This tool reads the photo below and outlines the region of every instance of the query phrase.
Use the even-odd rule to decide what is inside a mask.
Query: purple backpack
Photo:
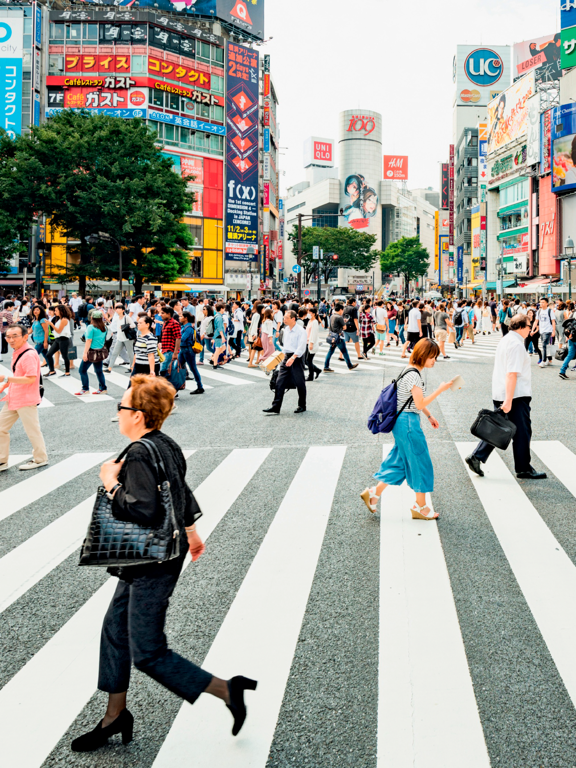
[[[382,390],[374,407],[367,424],[369,430],[374,434],[391,432],[398,417],[402,412],[413,400],[412,396],[408,399],[400,411],[401,412],[397,412],[397,386],[399,381],[409,372],[417,369],[412,367],[407,369],[395,380]]]

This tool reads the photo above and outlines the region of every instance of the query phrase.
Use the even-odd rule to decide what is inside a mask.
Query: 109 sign
[[[503,73],[503,63],[500,57],[491,49],[476,49],[467,56],[464,67],[467,78],[476,85],[482,87],[488,87],[496,83],[501,77]]]
[[[367,136],[375,130],[376,125],[374,116],[354,115],[353,114],[346,132],[354,131],[355,132],[364,132],[364,136]]]

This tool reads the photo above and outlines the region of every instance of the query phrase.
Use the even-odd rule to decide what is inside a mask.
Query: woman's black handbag
[[[148,528],[135,523],[121,521],[115,518],[112,512],[113,501],[108,498],[105,488],[101,486],[98,490],[90,524],[82,547],[79,564],[104,567],[137,565],[156,562],[161,563],[172,559],[180,555],[179,531],[174,511],[170,486],[163,461],[157,447],[152,441],[141,438],[140,442],[149,450],[158,484],[158,495],[163,514],[163,525],[159,528]],[[124,456],[128,448],[118,456],[117,462]]]
[[[516,426],[501,409],[495,411],[491,411],[486,409],[481,409],[470,430],[474,436],[493,446],[502,450],[507,449],[516,432]]]
[[[126,323],[121,327],[121,331],[123,332],[126,339],[130,341],[136,340],[137,336],[137,332],[136,328],[132,327],[128,322],[124,322]]]
[[[567,345],[555,352],[555,359],[560,361],[564,361],[568,354],[568,347]]]

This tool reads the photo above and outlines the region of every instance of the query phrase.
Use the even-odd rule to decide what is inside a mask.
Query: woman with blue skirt
[[[382,463],[380,469],[374,476],[378,481],[378,485],[366,489],[361,493],[361,497],[371,512],[376,512],[378,501],[383,491],[388,485],[399,486],[405,481],[416,494],[416,501],[411,509],[412,519],[431,520],[439,518],[426,504],[425,494],[433,491],[434,483],[434,472],[425,436],[420,423],[420,412],[424,413],[433,428],[438,430],[439,424],[426,407],[441,394],[451,387],[453,381],[443,382],[434,393],[426,397],[426,389],[422,374],[423,368],[433,368],[440,351],[438,345],[432,339],[422,339],[415,345],[410,358],[410,364],[402,373],[398,380],[397,391],[397,410],[399,414],[392,430],[395,443],[393,448]]]

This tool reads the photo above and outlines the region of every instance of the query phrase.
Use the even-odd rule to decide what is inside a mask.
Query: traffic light
[[[338,261],[339,258],[338,254],[332,253],[331,256],[333,261]]]

